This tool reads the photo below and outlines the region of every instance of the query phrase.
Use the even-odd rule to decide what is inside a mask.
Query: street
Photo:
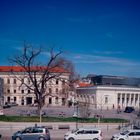
[[[34,126],[35,124],[36,123],[28,122],[30,123],[22,122],[0,122],[0,134],[2,134],[2,136],[1,140],[11,140],[11,137],[13,133],[17,131],[25,128],[29,126]],[[121,124],[110,124],[92,123],[79,123],[78,125],[79,129],[81,127],[95,127],[99,129],[103,132],[103,139],[105,140],[109,140],[113,134],[117,133],[121,130],[118,130],[119,125],[123,125]],[[44,122],[40,125],[46,126],[52,126],[53,128],[54,129],[50,129],[51,139],[52,140],[63,140],[64,138],[64,134],[70,130],[67,129],[59,130],[59,125],[69,125],[71,130],[75,129],[76,128],[76,124],[75,122],[69,123],[70,122],[65,123],[61,122],[50,122],[44,123]],[[102,113],[103,116],[107,118],[123,118],[133,121],[140,118],[137,118],[136,113],[124,113],[122,110],[122,112],[118,114],[116,110],[99,110],[91,109],[91,116],[89,117],[93,117],[96,114]],[[73,107],[69,108],[65,107],[45,107],[43,111],[46,112],[47,116],[69,117],[70,117],[73,115],[74,109]],[[35,110],[38,108],[34,107],[25,107],[15,106],[17,107],[13,107],[5,109],[4,110],[5,115],[28,115],[26,114],[29,109],[30,113],[35,112]],[[60,116],[60,115],[63,111],[63,116]],[[32,114],[30,115],[34,115],[36,114]],[[41,124],[37,124],[39,125]]]
[[[5,122],[0,122],[0,132],[2,135],[2,139],[0,140],[11,140],[11,137],[13,133],[17,131],[26,128],[24,127],[33,126],[35,125],[35,123],[17,122],[13,123]],[[71,130],[75,129],[75,123],[67,123],[59,122],[53,123],[49,122],[51,123],[42,123],[42,125],[47,126],[52,125],[53,127],[53,129],[50,129],[51,140],[63,140],[64,138],[64,134]],[[102,132],[104,140],[109,140],[113,134],[117,133],[121,130],[118,130],[118,128],[119,124],[103,124],[87,123],[79,123],[78,125],[79,129],[81,127],[91,128],[95,128],[93,127],[100,129]],[[58,129],[58,126],[61,124],[62,125],[66,124],[70,126],[70,130],[66,129]]]

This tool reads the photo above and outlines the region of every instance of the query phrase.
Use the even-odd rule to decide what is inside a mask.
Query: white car
[[[134,130],[127,130],[123,132],[116,134],[112,136],[111,140],[140,140],[140,130],[132,129]]]
[[[102,140],[102,134],[101,130],[99,130],[95,128],[80,128],[76,130],[74,130],[69,132],[64,135],[64,140]]]

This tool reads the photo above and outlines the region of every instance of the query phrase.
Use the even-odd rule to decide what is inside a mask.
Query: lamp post
[[[74,111],[73,118],[77,119],[76,120],[76,129],[78,129],[78,102],[75,102],[74,105]]]

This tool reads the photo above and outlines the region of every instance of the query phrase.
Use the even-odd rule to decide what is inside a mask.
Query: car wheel
[[[100,140],[98,138],[94,138],[93,140]]]
[[[74,138],[70,138],[67,140],[74,140]]]
[[[15,140],[21,140],[21,138],[20,137],[16,137]]]
[[[121,138],[121,139],[118,140],[125,140]]]
[[[45,140],[45,138],[41,137],[40,136],[39,140]]]

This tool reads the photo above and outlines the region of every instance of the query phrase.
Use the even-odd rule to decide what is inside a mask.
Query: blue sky
[[[42,45],[47,48],[49,46],[54,45],[59,48],[66,52],[65,57],[73,62],[75,66],[76,72],[83,76],[90,74],[118,75],[127,76],[140,77],[140,7],[140,0],[0,0],[0,65],[8,65],[7,58],[18,52],[23,45],[23,43],[26,39],[26,41],[36,45]]]

